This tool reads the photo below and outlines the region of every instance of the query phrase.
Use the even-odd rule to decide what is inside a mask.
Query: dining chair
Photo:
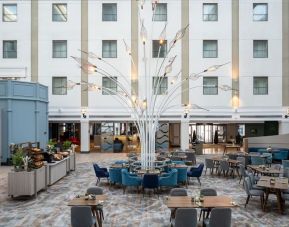
[[[265,152],[262,154],[265,158],[265,161],[268,166],[271,166],[273,160],[273,156],[272,153]]]
[[[187,196],[188,194],[187,195],[187,190],[183,188],[173,188],[172,190],[171,188],[170,195],[171,196]]]
[[[247,196],[247,197],[245,205],[245,209],[250,199],[250,197],[255,196],[259,196],[261,201],[261,207],[263,210],[264,202],[264,191],[260,190],[258,190],[252,189],[251,185],[251,181],[250,181],[249,177],[245,177],[244,182],[245,189]]]
[[[103,193],[103,189],[100,187],[91,187],[87,189],[86,193],[89,194],[98,195],[102,195]],[[99,212],[100,216],[100,218],[102,218],[104,220],[103,206],[101,205],[97,205],[96,208],[96,210],[94,211]]]
[[[282,160],[282,164],[283,168],[289,168],[289,160]]]
[[[239,184],[240,184],[242,179],[248,176],[247,172],[244,165],[243,164],[239,164],[240,175],[240,179]],[[244,185],[244,180],[243,183]]]
[[[162,187],[176,187],[177,185],[177,171],[176,169],[172,169],[167,173],[162,174],[159,178],[159,186]]]
[[[186,185],[187,188],[187,167],[183,167],[185,168],[177,168],[178,173],[177,182],[178,184],[182,184]]]
[[[175,225],[173,226],[178,227],[197,227],[198,222],[197,221],[197,210],[194,208],[178,208],[176,212]]]
[[[157,174],[144,174],[142,182],[142,186],[143,196],[144,196],[145,189],[149,189],[151,190],[152,188],[153,192],[158,192],[159,182],[159,178]]]
[[[123,192],[125,194],[126,187],[130,187],[133,186],[137,187],[137,190],[140,185],[141,187],[142,179],[140,177],[130,174],[127,169],[122,169],[121,172],[122,176],[122,180]]]
[[[200,190],[200,196],[217,196],[217,191],[215,189],[209,188],[204,188]],[[206,219],[207,217],[208,219],[211,209],[212,208],[202,208],[199,216],[199,220],[201,219],[202,213],[203,215],[203,221],[205,218],[205,214],[207,213]]]
[[[211,212],[210,218],[205,220],[204,223],[205,226],[214,227],[231,227],[231,220],[232,212],[230,208],[213,208]]]
[[[248,173],[247,176],[249,177],[251,185],[251,188],[255,190],[263,190],[263,188],[257,185],[256,182],[257,181],[254,175],[252,174],[254,173]]]
[[[206,175],[207,169],[210,169],[210,173],[213,174],[213,172],[216,167],[213,160],[211,159],[207,159],[206,157],[205,162],[205,167],[206,165],[205,173]]]
[[[238,156],[236,160],[239,161],[239,165],[242,164],[244,166],[246,166],[246,158],[243,156]]]
[[[102,168],[97,165],[99,164],[93,163],[93,167],[95,172],[96,178],[97,176],[97,180],[96,184],[98,184],[100,182],[101,178],[106,178],[108,181],[109,176],[109,172],[108,172],[107,168]]]
[[[114,184],[118,184],[121,185],[122,183],[122,179],[121,172],[122,168],[109,168],[109,177],[110,185]]]
[[[230,172],[230,175],[234,175],[234,169],[230,167],[229,162],[225,160],[221,160],[220,163],[220,165],[218,169],[219,176],[223,171],[223,174],[226,178],[229,174]]]
[[[74,206],[72,207],[71,208],[71,226],[74,227],[91,227],[93,224],[96,227],[96,221],[95,217],[92,216],[92,212],[90,207],[88,206]]]
[[[196,177],[200,185],[201,185],[200,177],[201,177],[203,171],[204,165],[204,163],[200,163],[198,167],[198,168],[191,167],[193,168],[189,169],[191,170],[187,172],[187,176],[188,180],[187,181],[189,185],[189,181],[191,177]]]

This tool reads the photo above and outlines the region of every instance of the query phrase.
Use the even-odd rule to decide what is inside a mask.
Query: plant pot
[[[23,170],[22,169],[21,166],[14,166],[14,168],[15,172],[19,172]]]

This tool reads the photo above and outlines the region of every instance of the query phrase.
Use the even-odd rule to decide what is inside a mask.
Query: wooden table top
[[[198,202],[196,203],[192,201],[192,197],[188,196],[169,196],[165,202],[168,208],[205,208],[224,207],[234,207],[237,205],[232,202],[232,198],[228,196],[206,196],[205,195],[204,200],[202,203]]]
[[[262,176],[258,182],[257,181],[257,185],[262,187],[274,189],[286,190],[289,189],[288,180],[288,178],[271,177],[267,176]],[[275,180],[275,183],[273,184],[270,183],[270,180],[273,179]]]
[[[239,145],[227,144],[226,143],[225,148],[239,148],[242,146]]]
[[[248,165],[247,167],[251,168],[253,170],[262,174],[281,174],[282,172],[281,170],[275,169],[271,167],[269,168],[267,167],[263,168],[263,165]]]
[[[68,204],[68,206],[95,206],[100,204],[101,203],[102,203],[107,200],[107,195],[96,195],[96,199],[94,200],[85,200],[85,197],[83,196],[79,198],[73,198]]]
[[[119,164],[113,164],[108,168],[127,168],[130,166],[126,164],[125,165]]]

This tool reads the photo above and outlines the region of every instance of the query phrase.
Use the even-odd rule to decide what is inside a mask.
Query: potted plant
[[[14,154],[12,156],[12,164],[14,165],[15,171],[21,171],[21,170],[23,166],[23,162],[24,154],[22,148],[18,148]]]
[[[66,140],[66,141],[63,142],[63,150],[69,150],[67,149],[71,148],[71,143],[72,145],[71,141]]]

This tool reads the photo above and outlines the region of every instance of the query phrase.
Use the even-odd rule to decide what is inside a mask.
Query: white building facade
[[[49,106],[50,138],[73,137],[80,138],[81,151],[87,152],[94,148],[106,149],[103,145],[116,136],[131,136],[134,132],[131,116],[126,107],[117,101],[114,95],[105,94],[105,91],[90,91],[87,86],[87,82],[111,89],[119,90],[116,84],[109,80],[102,74],[97,72],[90,74],[80,68],[71,56],[82,57],[116,78],[118,82],[125,84],[125,79],[119,75],[123,75],[130,84],[125,88],[141,99],[145,98],[144,93],[144,83],[150,81],[149,92],[154,92],[152,78],[159,67],[177,31],[189,24],[188,30],[185,35],[168,54],[168,59],[176,56],[172,70],[163,82],[159,91],[160,100],[166,97],[166,89],[172,87],[172,82],[179,74],[179,80],[184,79],[190,75],[197,74],[214,65],[224,65],[215,71],[202,73],[195,79],[185,83],[176,93],[180,93],[169,104],[175,107],[162,113],[160,120],[164,125],[169,145],[187,148],[194,130],[197,134],[198,139],[209,143],[213,142],[214,132],[219,131],[219,142],[225,142],[235,137],[238,131],[245,136],[253,136],[289,133],[289,121],[286,116],[289,105],[289,4],[287,0],[198,0],[150,1],[121,0],[115,1],[74,0],[36,1],[16,1],[0,0],[2,16],[0,22],[0,78],[16,78],[21,80],[37,82],[49,86]],[[92,52],[115,67],[117,71],[102,62],[88,58],[84,52]],[[147,30],[148,36],[144,49],[140,34],[142,20]],[[200,106],[206,110],[192,108],[185,117],[182,104],[189,104]],[[166,26],[165,44],[159,49],[159,38]],[[70,89],[66,89],[71,80],[80,84]],[[231,89],[222,89],[225,85]],[[127,44],[130,54],[126,51]],[[144,60],[147,64],[146,71]]]

